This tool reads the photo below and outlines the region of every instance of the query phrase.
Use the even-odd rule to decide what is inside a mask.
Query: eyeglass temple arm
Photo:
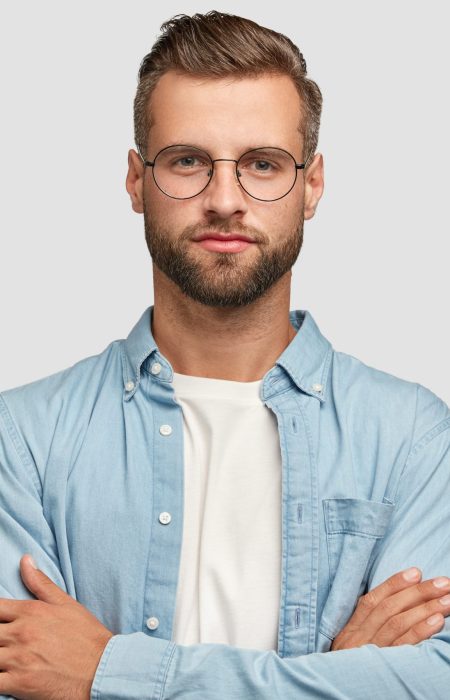
[[[152,161],[145,160],[139,148],[137,148],[137,151],[142,161],[144,166],[146,166],[153,167],[154,163],[154,161],[150,162]]]
[[[304,163],[300,164],[296,164],[296,169],[305,169],[307,166],[310,159],[312,155],[312,152],[310,152]]]

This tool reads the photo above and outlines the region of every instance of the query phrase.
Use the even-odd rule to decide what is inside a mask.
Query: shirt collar
[[[276,365],[282,367],[299,389],[308,394],[317,398],[322,402],[326,400],[327,388],[327,380],[332,354],[332,347],[330,343],[321,333],[310,312],[303,310],[291,310],[290,315],[291,324],[298,329],[293,339],[277,360]]]
[[[286,372],[299,389],[323,402],[326,397],[327,378],[332,354],[332,346],[322,334],[309,311],[294,310],[289,312],[291,324],[298,329],[296,335],[277,360],[275,366],[265,376],[265,380],[280,368]],[[122,344],[123,376],[126,399],[131,399],[139,385],[142,365],[151,356],[162,366],[158,375],[159,380],[172,381],[173,370],[167,360],[160,354],[151,330],[151,317],[154,306],[150,306],[145,311]]]

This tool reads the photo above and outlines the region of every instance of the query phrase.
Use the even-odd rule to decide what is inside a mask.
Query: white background
[[[361,2],[357,0],[259,3],[255,1],[207,3],[177,2],[35,1],[3,0],[0,7],[1,124],[0,135],[1,206],[0,211],[0,318],[1,340],[0,389],[5,389],[56,372],[87,356],[100,352],[111,340],[126,336],[145,308],[153,302],[150,259],[145,242],[142,217],[132,212],[125,186],[127,151],[133,144],[132,106],[140,61],[150,49],[162,22],[175,14],[218,9],[246,16],[289,35],[303,50],[310,76],[318,82],[325,100],[319,149],[325,157],[326,189],[315,219],[306,223],[304,245],[294,272],[291,308],[308,309],[334,347],[395,375],[425,384],[448,402],[450,398],[448,323],[449,185],[450,149],[448,8],[446,2]]]

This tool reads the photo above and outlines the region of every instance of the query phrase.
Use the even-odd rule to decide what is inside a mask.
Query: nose
[[[208,185],[203,194],[203,203],[206,214],[213,215],[222,218],[228,218],[237,214],[241,215],[246,213],[248,209],[247,195],[239,184],[236,174],[236,166],[235,161],[222,159],[218,161],[214,161],[214,170],[211,180]]]

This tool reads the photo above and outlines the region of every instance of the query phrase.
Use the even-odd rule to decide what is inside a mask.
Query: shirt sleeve
[[[0,598],[29,599],[35,598],[22,582],[19,567],[21,557],[26,553],[32,554],[39,563],[40,568],[63,590],[67,590],[59,566],[54,536],[42,512],[42,485],[31,453],[21,439],[3,397],[0,394]],[[12,696],[0,695],[0,698],[6,700]]]
[[[91,700],[242,700],[273,700],[277,698],[301,700],[366,700],[369,692],[372,700],[417,700],[424,698],[447,700],[450,692],[450,624],[447,620],[444,628],[430,639],[419,644],[384,648],[368,645],[353,649],[286,658],[279,657],[275,651],[258,651],[216,644],[203,644],[184,646],[139,633],[113,636],[104,652],[93,683]],[[415,439],[399,482],[393,519],[370,571],[369,584],[370,589],[395,572],[412,565],[421,568],[424,579],[439,575],[450,575],[450,454],[449,446],[450,416],[442,418]]]
[[[39,562],[39,567],[59,586],[67,592],[66,585],[60,569],[56,543],[52,530],[43,514],[41,478],[34,462],[32,453],[24,441],[20,436],[4,398],[0,394],[0,547],[1,555],[0,578],[0,596],[6,598],[30,599],[34,597],[23,583],[20,575],[19,564],[21,557],[28,552]]]

